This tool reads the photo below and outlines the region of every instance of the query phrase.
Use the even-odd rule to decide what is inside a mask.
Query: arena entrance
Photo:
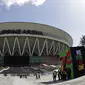
[[[17,51],[13,56],[7,55],[4,56],[4,66],[9,66],[16,67],[29,66],[29,56],[27,55],[18,55]]]

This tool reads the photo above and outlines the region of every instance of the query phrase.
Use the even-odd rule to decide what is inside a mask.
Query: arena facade
[[[29,56],[30,58],[30,62],[40,62],[41,59],[41,62],[45,63],[49,63],[51,61],[54,63],[54,61],[55,61],[56,64],[56,59],[60,51],[64,50],[67,46],[68,47],[72,46],[73,42],[72,38],[69,34],[62,30],[55,27],[50,26],[48,25],[36,23],[24,22],[2,22],[4,23],[0,23],[0,56],[17,56],[15,55],[20,56]],[[53,61],[52,61],[53,58],[55,60]]]

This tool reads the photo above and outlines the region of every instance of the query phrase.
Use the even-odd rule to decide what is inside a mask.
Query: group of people
[[[27,78],[28,75],[26,74],[20,74],[20,76],[19,74],[20,78]]]
[[[56,81],[56,77],[58,76],[58,80],[64,80],[71,79],[71,69],[70,68],[66,68],[62,71],[61,69],[58,69],[58,71],[53,71],[53,81]]]
[[[36,75],[36,79],[40,79],[40,72],[37,72]]]

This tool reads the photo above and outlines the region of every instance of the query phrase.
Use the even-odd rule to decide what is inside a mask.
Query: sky
[[[73,46],[78,46],[80,43],[80,37],[81,39],[82,35],[85,35],[85,0],[0,0],[0,22],[14,22],[12,21],[17,22],[17,21],[24,22],[32,22],[45,24],[53,26],[61,29],[67,32],[72,36],[73,40]]]

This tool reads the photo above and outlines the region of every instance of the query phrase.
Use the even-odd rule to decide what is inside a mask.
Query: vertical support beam
[[[58,42],[57,45],[57,47],[55,51],[55,55],[59,53],[60,51],[60,42]]]
[[[23,55],[25,51],[25,49],[30,56],[32,55],[30,47],[30,45],[28,37],[26,37],[23,48],[22,52],[22,56]],[[28,47],[29,53],[28,52],[25,48],[26,47]]]
[[[51,46],[48,53],[50,54],[51,51],[54,44],[54,41],[52,41]]]
[[[19,55],[21,55],[21,51],[19,41],[17,37],[16,37],[14,41],[13,50],[12,51],[12,55],[14,55],[14,52],[16,44],[18,45]]]
[[[53,55],[55,55],[55,42],[54,40],[53,49]]]
[[[37,37],[37,41],[38,51],[38,57],[40,54],[40,48],[39,39]]]
[[[46,53],[48,56],[48,42],[46,38]]]
[[[32,56],[30,45],[29,41],[29,37],[27,40],[28,44],[28,47],[30,56]]]
[[[65,45],[63,44],[62,43],[62,47],[61,51],[63,51],[65,49]]]
[[[32,51],[32,57],[35,49],[35,47],[37,43],[37,38],[36,38]]]
[[[39,56],[41,56],[41,54],[42,54],[45,47],[46,42],[46,38],[44,41],[44,43],[42,49]]]
[[[5,52],[5,47],[7,43],[7,45],[9,54],[11,55],[11,51],[9,45],[8,40],[5,36],[4,41],[3,47],[2,54],[5,54],[4,50]]]

